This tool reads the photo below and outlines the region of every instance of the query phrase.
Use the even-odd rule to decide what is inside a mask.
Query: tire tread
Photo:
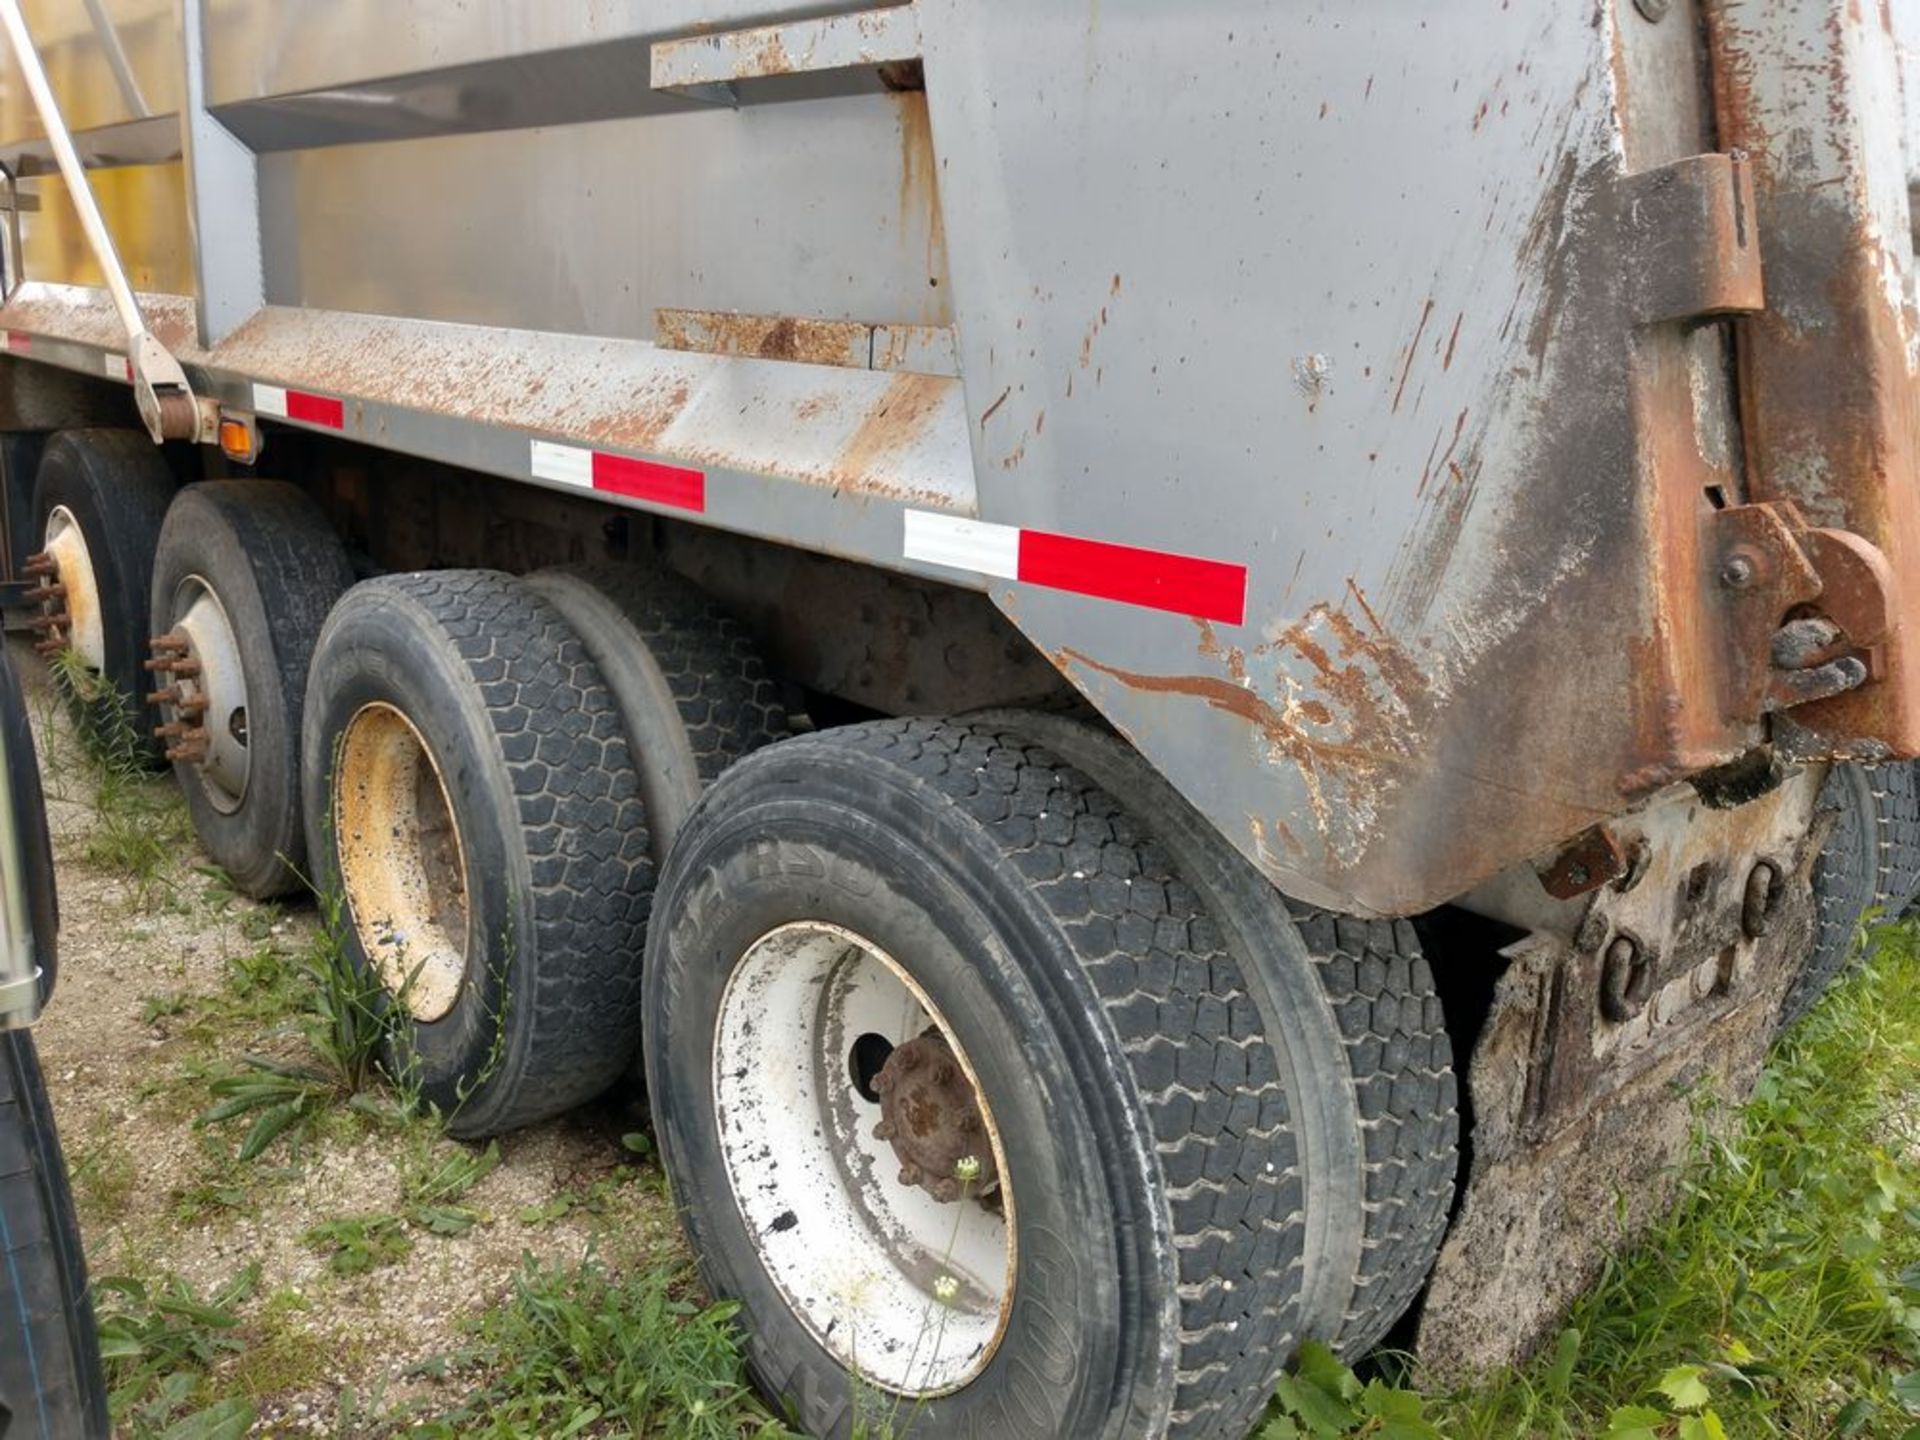
[[[1303,1235],[1300,1168],[1280,1069],[1241,976],[1209,915],[1162,848],[1120,803],[1045,747],[1008,726],[983,722],[912,719],[865,723],[786,743],[858,751],[866,762],[907,770],[967,815],[1034,889],[1076,954],[1127,1057],[1134,1089],[1153,1130],[1171,1227],[1179,1311],[1179,1351],[1169,1435],[1181,1440],[1242,1436],[1265,1404],[1277,1366],[1297,1343]]]

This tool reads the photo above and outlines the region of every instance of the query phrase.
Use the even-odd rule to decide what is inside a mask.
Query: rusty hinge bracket
[[[1634,313],[1641,323],[1760,311],[1765,305],[1758,239],[1753,230],[1754,198],[1750,168],[1743,153],[1699,154],[1623,178],[1623,226]]]
[[[1846,531],[1808,526],[1797,507],[1786,501],[1735,506],[1715,513],[1712,554],[1729,630],[1729,715],[1750,719],[1855,689],[1884,673],[1882,647],[1891,626],[1892,572],[1883,554],[1864,538]]]

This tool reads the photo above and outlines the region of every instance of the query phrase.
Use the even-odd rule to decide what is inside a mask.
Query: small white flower
[[[934,1282],[934,1293],[937,1300],[943,1304],[950,1304],[958,1294],[958,1281],[951,1275],[941,1275]]]
[[[974,1155],[967,1155],[960,1158],[955,1165],[955,1177],[963,1182],[970,1182],[978,1178],[981,1170],[980,1160]]]

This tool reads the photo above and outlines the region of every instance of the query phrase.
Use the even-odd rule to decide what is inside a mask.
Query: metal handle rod
[[[152,114],[135,76],[117,30],[105,8],[105,0],[83,0],[123,99],[135,116],[145,118]]]
[[[4,26],[74,207],[126,333],[136,405],[152,439],[203,439],[217,421],[217,407],[202,407],[178,361],[149,330],[120,261],[23,16],[20,0],[0,0],[0,25]]]
[[[0,25],[4,25],[22,75],[48,137],[49,144],[85,234],[130,340],[146,331],[145,323],[96,201],[23,16],[20,0],[0,0]]]

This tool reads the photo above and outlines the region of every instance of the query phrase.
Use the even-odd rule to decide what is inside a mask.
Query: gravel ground
[[[657,1169],[624,1150],[621,1135],[646,1127],[637,1101],[618,1098],[500,1141],[502,1162],[464,1198],[484,1218],[465,1235],[448,1239],[416,1231],[406,1260],[359,1275],[339,1276],[303,1234],[325,1220],[398,1211],[403,1158],[428,1143],[449,1151],[453,1144],[341,1111],[298,1148],[281,1141],[248,1165],[231,1159],[244,1127],[196,1128],[193,1118],[210,1104],[205,1069],[253,1050],[287,1055],[301,1044],[286,1016],[238,1023],[213,1000],[236,985],[237,963],[265,952],[292,958],[313,941],[318,924],[312,905],[260,906],[231,895],[193,844],[171,778],[139,783],[135,792],[156,833],[179,841],[145,878],[120,862],[106,836],[96,777],[79,755],[40,663],[16,640],[12,652],[27,687],[43,757],[62,918],[58,995],[36,1032],[76,1190],[92,1277],[179,1275],[207,1294],[252,1261],[261,1267],[254,1298],[239,1308],[251,1350],[229,1362],[229,1371],[256,1377],[257,1435],[353,1433],[350,1412],[368,1401],[436,1400],[435,1383],[409,1374],[421,1363],[461,1345],[461,1321],[506,1296],[525,1256],[573,1263],[591,1251],[618,1269],[679,1261],[684,1254]],[[527,1221],[521,1213],[606,1181],[595,1202],[556,1219]]]

